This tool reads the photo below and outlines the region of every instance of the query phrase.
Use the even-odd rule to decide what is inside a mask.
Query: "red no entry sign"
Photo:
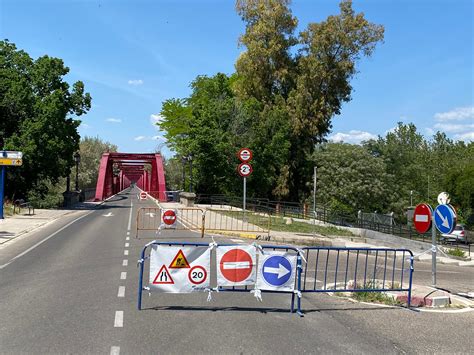
[[[147,199],[147,195],[146,192],[141,192],[140,195],[140,199],[145,200]]]
[[[163,223],[169,226],[175,224],[176,220],[176,212],[173,210],[167,210],[163,212],[163,216],[162,217]]]
[[[247,148],[241,148],[238,153],[238,157],[241,161],[245,163],[246,162],[250,161],[252,159],[253,155],[251,150]]]
[[[430,229],[432,221],[432,209],[430,205],[422,203],[423,204],[418,204],[415,208],[413,217],[413,221],[415,229],[420,233],[426,233]]]
[[[244,250],[240,249],[231,249],[223,255],[220,261],[220,270],[225,279],[229,281],[234,283],[241,282],[245,280],[251,275],[253,268],[253,263],[251,255]]]

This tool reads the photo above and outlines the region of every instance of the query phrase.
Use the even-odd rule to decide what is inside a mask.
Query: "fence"
[[[201,232],[201,237],[204,237],[204,211],[199,208],[175,208],[176,216],[176,222],[172,228],[176,230],[192,230]],[[143,207],[138,209],[136,220],[136,238],[139,239],[139,231],[157,231],[162,229],[162,209],[159,207]]]
[[[269,235],[270,229],[270,216],[268,215],[239,210],[211,209],[206,210],[204,228],[207,232],[217,231],[232,231],[265,234]]]
[[[257,293],[282,293],[291,294],[291,300],[290,313],[295,311],[295,296],[298,296],[296,308],[298,314],[302,315],[301,301],[302,293],[324,292],[328,293],[339,292],[383,292],[394,291],[407,292],[407,307],[411,308],[411,301],[412,283],[414,268],[412,251],[405,249],[380,248],[376,249],[358,248],[307,247],[300,249],[290,246],[258,245],[253,245],[256,249],[261,251],[255,264],[262,263],[260,259],[268,250],[288,253],[296,257],[296,262],[291,268],[295,279],[287,279],[293,284],[286,288],[261,289],[257,288],[261,275],[266,272],[276,272],[278,271],[264,271],[264,264],[256,267],[255,288],[250,285],[225,287],[217,285],[216,281],[212,286],[210,280],[216,280],[217,267],[218,263],[215,248],[224,247],[242,247],[242,245],[231,244],[174,242],[161,242],[153,241],[145,246],[142,250],[139,262],[138,309],[142,310],[142,292],[146,290],[151,293],[153,289],[147,286],[143,287],[143,278],[146,260],[150,258],[150,252],[146,254],[151,246],[208,247],[210,251],[208,264],[209,272],[200,273],[208,276],[208,287],[204,289],[196,289],[201,291],[234,292],[243,292],[254,293],[258,298]],[[157,278],[162,269],[168,264],[160,260],[158,266],[164,263],[156,277],[150,274],[150,279]],[[189,273],[196,267],[188,265]],[[172,263],[182,251],[181,248]],[[160,292],[180,292],[178,291],[164,291]],[[214,262],[209,261],[214,257]],[[322,280],[318,280],[318,275]]]

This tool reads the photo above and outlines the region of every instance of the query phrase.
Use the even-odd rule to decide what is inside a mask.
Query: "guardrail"
[[[256,233],[269,235],[270,229],[270,216],[266,214],[254,213],[247,211],[238,210],[216,209],[212,208],[206,210],[205,222],[204,227],[205,231],[232,231],[248,233]]]

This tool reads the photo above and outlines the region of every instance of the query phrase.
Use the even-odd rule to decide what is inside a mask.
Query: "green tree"
[[[86,188],[92,188],[96,187],[100,162],[103,153],[108,152],[117,152],[118,147],[115,145],[108,142],[105,142],[98,137],[91,137],[85,136],[79,143],[81,159],[79,173],[79,185],[81,189]]]
[[[241,100],[252,98],[262,103],[262,109],[256,119],[265,121],[275,105],[280,112],[284,108],[288,122],[290,147],[286,162],[280,167],[278,181],[287,185],[278,187],[278,191],[288,191],[288,196],[294,200],[300,200],[307,194],[306,183],[312,174],[308,158],[314,150],[315,144],[321,142],[330,130],[333,116],[339,114],[343,103],[350,101],[352,88],[349,82],[356,73],[356,63],[362,55],[367,56],[371,55],[377,43],[383,39],[384,27],[368,22],[362,14],[354,14],[351,1],[342,1],[340,5],[340,14],[329,18],[321,23],[312,23],[296,38],[294,34],[297,23],[289,8],[290,0],[239,0],[236,8],[246,25],[246,30],[240,41],[246,48],[237,61],[236,66],[238,78],[236,84],[237,97]],[[268,138],[271,136],[270,132],[258,132]],[[298,48],[298,54],[292,54]]]
[[[74,83],[71,88],[63,78],[69,71],[61,59],[44,56],[34,60],[25,52],[17,49],[15,45],[7,41],[0,41],[0,115],[2,119],[0,125],[0,147],[9,150],[19,150],[24,153],[23,166],[8,170],[6,189],[8,195],[25,196],[28,190],[34,189],[41,195],[47,193],[48,182],[54,184],[69,173],[74,163],[72,154],[79,149],[79,135],[77,131],[80,121],[73,118],[85,113],[90,109],[91,99],[90,95],[84,92],[84,84],[79,81]]]
[[[313,155],[314,164],[318,167],[317,174],[317,192],[316,201],[327,205],[338,206],[346,211],[354,212],[358,210],[373,211],[387,211],[394,197],[390,187],[393,182],[393,176],[386,173],[386,167],[383,159],[372,155],[367,149],[361,146],[341,143],[328,143],[319,146]]]

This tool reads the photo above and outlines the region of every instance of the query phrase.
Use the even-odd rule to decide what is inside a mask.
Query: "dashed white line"
[[[119,286],[117,297],[124,297],[125,293],[125,286]]]
[[[133,206],[133,202],[131,202],[130,209],[129,218],[127,230],[130,231],[131,225],[132,216]]]
[[[130,235],[130,232],[127,232],[127,235]]]
[[[112,346],[110,351],[110,355],[119,355],[120,353],[120,347],[118,346]]]
[[[128,242],[130,239],[130,237],[127,236],[126,239]]]
[[[115,314],[114,327],[123,327],[123,316],[124,312],[122,311],[116,311]]]
[[[128,250],[124,250],[124,255],[127,256],[129,255],[129,251]]]
[[[121,280],[125,280],[127,275],[127,272],[121,272],[120,280],[121,278]]]
[[[128,259],[124,259],[122,265],[123,266],[128,266]]]
[[[129,243],[125,243],[125,248],[127,248],[131,245]]]

